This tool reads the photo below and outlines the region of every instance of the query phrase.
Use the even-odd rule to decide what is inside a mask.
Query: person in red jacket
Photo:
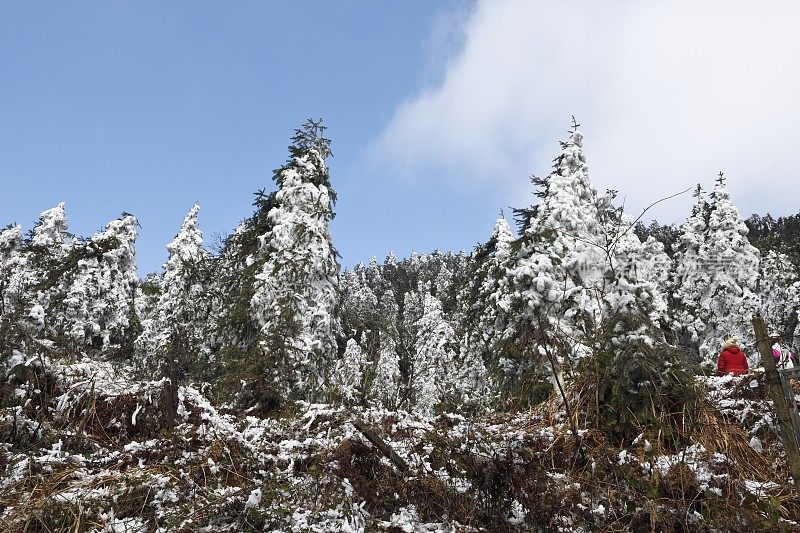
[[[738,341],[735,339],[729,339],[723,343],[723,348],[718,360],[718,373],[721,377],[727,374],[740,375],[746,375],[749,371],[749,366],[745,354],[738,346]]]

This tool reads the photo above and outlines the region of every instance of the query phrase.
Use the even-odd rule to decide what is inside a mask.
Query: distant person
[[[774,361],[777,367],[779,365],[783,356],[783,354],[780,346],[779,343],[775,343],[772,347],[772,353]]]
[[[718,375],[723,376],[728,374],[737,375],[746,375],[749,371],[749,366],[744,352],[739,348],[737,339],[733,338],[726,340],[723,344],[723,348],[718,360]]]
[[[789,350],[783,350],[779,344],[775,343],[772,347],[772,354],[777,368],[788,369],[794,368],[796,361],[796,354]]]

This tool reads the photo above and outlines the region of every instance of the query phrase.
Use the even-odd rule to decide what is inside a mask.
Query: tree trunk
[[[780,377],[772,353],[772,343],[767,332],[767,328],[761,315],[756,315],[752,321],[758,348],[765,371],[765,377],[778,421],[781,439],[784,445],[787,457],[787,464],[794,483],[796,493],[800,497],[800,448],[792,420],[792,415],[789,402],[784,392]]]
[[[356,419],[351,422],[374,446],[398,468],[402,473],[406,473],[409,469],[408,463],[397,454],[391,446],[378,436],[379,435],[362,421]]]
[[[163,425],[167,430],[172,431],[176,425],[177,410],[179,401],[178,394],[178,385],[176,373],[175,364],[170,356],[168,366],[166,379],[162,391],[162,405]]]

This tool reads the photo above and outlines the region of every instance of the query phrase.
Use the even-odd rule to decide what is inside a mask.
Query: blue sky
[[[462,7],[461,3],[405,2],[105,2],[0,4],[0,184],[0,214],[4,224],[15,220],[28,229],[42,210],[65,200],[72,232],[88,236],[125,210],[137,215],[142,227],[137,248],[141,273],[158,269],[165,258],[165,247],[194,201],[201,202],[201,225],[207,237],[229,231],[251,211],[252,193],[263,187],[272,188],[271,171],[283,163],[291,132],[308,117],[325,117],[333,141],[332,180],[339,196],[333,236],[346,266],[386,251],[470,246],[488,230],[478,223],[472,236],[447,218],[478,198],[475,191],[462,191],[440,183],[399,179],[366,160],[368,149],[402,100],[435,77],[435,32],[443,14]]]
[[[142,226],[137,250],[141,274],[159,269],[166,257],[165,247],[194,201],[201,202],[200,222],[208,241],[227,232],[251,212],[252,192],[272,185],[271,170],[283,164],[291,131],[309,117],[325,117],[333,143],[332,181],[340,197],[332,233],[345,267],[385,253],[469,248],[489,235],[499,209],[531,203],[529,173],[546,174],[573,113],[582,121],[592,178],[600,188],[621,189],[630,212],[702,180],[709,189],[718,170],[726,170],[733,196],[743,212],[795,213],[800,190],[792,155],[800,143],[799,73],[795,65],[800,46],[792,25],[800,10],[793,2],[728,2],[721,11],[718,2],[540,2],[523,0],[429,1],[197,2],[0,2],[0,224],[15,221],[29,229],[40,212],[65,200],[72,232],[88,236],[124,211],[136,214]],[[683,220],[690,210],[688,197],[664,204],[652,214],[666,220]]]

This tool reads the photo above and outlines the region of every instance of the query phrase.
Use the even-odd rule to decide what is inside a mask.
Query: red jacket
[[[749,368],[745,354],[737,346],[729,346],[722,351],[718,360],[718,372],[721,377],[727,374],[740,375],[748,374]]]

